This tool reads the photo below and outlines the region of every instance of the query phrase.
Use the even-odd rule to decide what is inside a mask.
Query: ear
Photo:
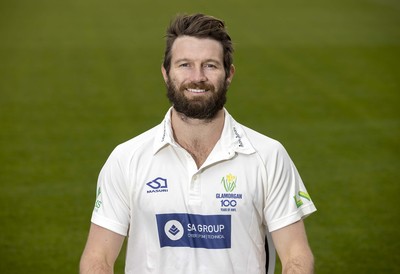
[[[168,75],[166,70],[163,65],[162,63],[161,67],[161,71],[165,82],[166,84],[168,80]]]
[[[229,84],[230,84],[232,80],[235,73],[235,68],[233,64],[232,64],[230,68],[230,73],[226,80],[228,83]]]

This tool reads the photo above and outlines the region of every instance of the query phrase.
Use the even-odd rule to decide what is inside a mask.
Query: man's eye
[[[189,67],[189,64],[187,63],[183,63],[178,66],[180,67]]]
[[[216,68],[216,65],[212,64],[206,64],[205,67],[208,68]]]

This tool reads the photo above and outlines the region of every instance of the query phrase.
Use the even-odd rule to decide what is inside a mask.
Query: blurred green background
[[[0,273],[77,273],[79,259],[85,243],[95,196],[95,186],[99,170],[114,147],[160,122],[169,106],[160,72],[166,26],[176,13],[203,12],[224,19],[235,44],[236,75],[228,95],[228,109],[238,121],[282,142],[295,162],[319,211],[306,220],[309,239],[316,258],[316,273],[400,273],[399,209],[400,97],[400,2],[395,0],[280,1],[228,0],[167,1],[87,0],[80,1],[16,0],[0,1]],[[116,273],[123,273],[123,252],[117,262]]]

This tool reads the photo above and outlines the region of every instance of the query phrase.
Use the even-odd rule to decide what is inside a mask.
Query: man
[[[126,236],[128,236],[125,272],[138,274],[155,273],[167,274],[171,273],[246,274],[273,273],[276,250],[282,263],[283,273],[313,273],[313,257],[307,239],[302,219],[316,210],[293,163],[280,143],[237,123],[224,108],[227,89],[231,82],[235,71],[232,61],[233,50],[231,40],[221,20],[201,14],[177,16],[167,31],[167,42],[164,61],[161,69],[167,88],[168,97],[172,105],[161,124],[138,136],[118,146],[112,153],[100,173],[97,188],[97,197],[88,239],[80,264],[81,273],[113,273],[113,266]]]

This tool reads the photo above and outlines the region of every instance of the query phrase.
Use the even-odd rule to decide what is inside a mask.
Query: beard
[[[169,77],[166,84],[167,90],[167,96],[176,111],[184,115],[189,118],[196,119],[210,120],[214,118],[218,112],[222,109],[226,102],[226,97],[228,86],[226,79],[220,81],[218,90],[217,91],[214,85],[205,83],[192,83],[182,84],[178,88]],[[193,98],[187,98],[184,92],[188,89],[205,89],[210,96],[201,96]]]

